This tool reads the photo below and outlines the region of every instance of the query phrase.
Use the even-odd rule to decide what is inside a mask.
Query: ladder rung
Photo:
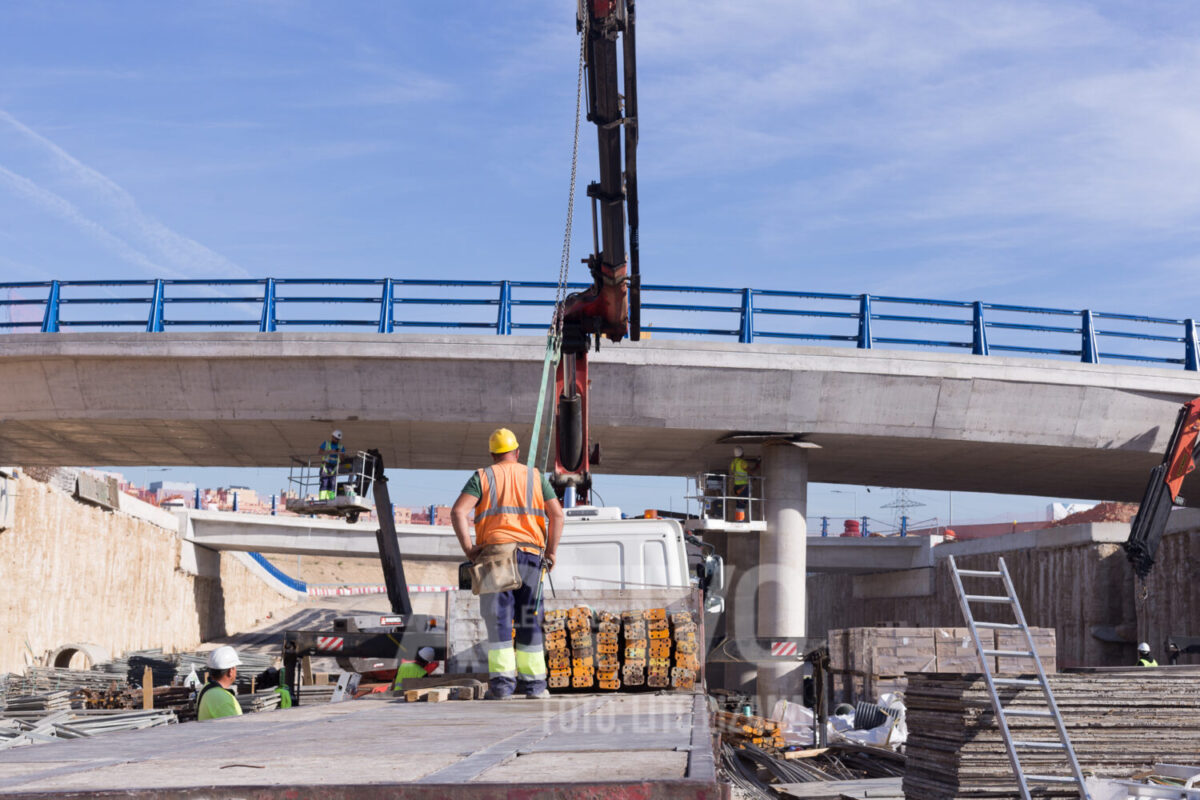
[[[1021,625],[1014,623],[982,622],[976,622],[975,625],[977,628],[981,628],[999,630],[1021,630]]]
[[[1007,596],[972,595],[964,595],[964,599],[968,602],[990,603],[999,604],[1011,604],[1012,600]]]
[[[1021,747],[1030,749],[1049,750],[1059,750],[1064,749],[1064,745],[1060,742],[1026,741],[1028,740],[1013,740],[1012,745],[1016,747]]]
[[[1005,716],[1039,717],[1042,718],[1052,718],[1053,714],[1049,711],[1025,709],[1015,709],[1003,708]]]
[[[997,571],[971,570],[961,569],[957,571],[959,575],[965,577],[977,577],[998,578],[1002,578],[1002,573]]]
[[[1032,651],[1002,650],[985,649],[982,651],[985,656],[992,656],[1020,658],[1033,658],[1034,654]]]
[[[1075,777],[1061,776],[1057,776],[1035,775],[1025,774],[1025,781],[1041,783],[1076,783]]]
[[[1012,678],[1008,678],[994,677],[992,683],[1005,685],[1024,686],[1041,686],[1040,681],[1035,680]]]

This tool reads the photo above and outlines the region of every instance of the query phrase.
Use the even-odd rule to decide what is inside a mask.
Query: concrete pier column
[[[759,559],[759,534],[755,532],[734,532],[726,534],[726,611],[724,616],[725,634],[734,640],[752,639],[756,636],[758,567]],[[753,695],[757,690],[756,685],[757,665],[754,661],[725,663],[724,678],[724,688]]]
[[[806,636],[806,527],[808,465],[807,451],[790,443],[766,444],[763,453],[763,466],[766,530],[760,537],[759,562],[758,637],[765,639]],[[781,697],[792,698],[802,692],[804,665],[799,662],[776,661],[758,664],[757,692],[762,713],[769,714],[775,701]]]

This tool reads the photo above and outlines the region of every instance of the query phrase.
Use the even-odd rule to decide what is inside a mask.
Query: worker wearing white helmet
[[[397,671],[392,690],[399,691],[403,689],[402,682],[408,678],[421,678],[431,674],[438,668],[440,662],[434,660],[436,654],[432,647],[426,646],[417,650],[417,657],[415,661],[402,661]]]
[[[345,454],[345,449],[341,442],[343,432],[339,429],[333,430],[329,439],[322,442],[319,449],[321,461],[319,490],[318,499],[325,500],[333,500],[336,495],[336,482]]]
[[[758,459],[745,459],[744,447],[735,446],[733,450],[733,458],[730,464],[729,472],[732,483],[733,493],[738,499],[736,503],[735,521],[745,521],[747,505],[747,499],[750,495],[750,472],[757,467]]]
[[[230,690],[237,677],[237,667],[241,665],[241,661],[233,647],[226,645],[217,648],[210,653],[207,664],[209,679],[197,698],[197,719],[203,721],[224,717],[242,715],[242,709],[235,696]]]
[[[1138,666],[1147,667],[1158,667],[1157,661],[1150,656],[1150,647],[1147,642],[1143,642],[1138,645]]]

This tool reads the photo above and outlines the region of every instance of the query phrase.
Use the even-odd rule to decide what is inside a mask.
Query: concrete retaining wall
[[[1166,663],[1164,645],[1167,634],[1200,635],[1200,583],[1193,574],[1200,555],[1200,522],[1192,510],[1178,513],[1160,548],[1155,569],[1146,584],[1144,598],[1121,546],[1113,541],[1093,541],[1058,547],[1015,548],[1001,553],[1013,577],[1026,618],[1031,625],[1056,629],[1059,667],[1128,665],[1134,663],[1136,641],[1148,641],[1160,663]],[[963,620],[942,550],[959,549],[955,559],[962,569],[995,569],[997,552],[963,554],[966,545],[998,549],[1008,537],[936,547],[932,595],[855,599],[855,576],[826,574],[808,576],[809,626],[811,636],[824,636],[828,630],[898,622],[913,627],[962,626]],[[1012,621],[1006,609],[975,606],[978,620]],[[1123,539],[1128,526],[1117,537],[1106,529],[1100,539]],[[1200,663],[1197,657],[1184,657],[1179,663]],[[1105,641],[1101,638],[1121,637],[1125,642]],[[876,583],[886,575],[870,576]]]
[[[179,570],[180,542],[177,532],[141,519],[82,504],[61,491],[25,476],[17,480],[13,528],[0,532],[0,672],[17,671],[65,642],[88,642],[100,645],[115,655],[130,649],[158,647],[173,649],[193,648],[203,641],[250,628],[268,614],[294,604],[267,586],[231,554],[220,556],[219,577],[198,577]]]

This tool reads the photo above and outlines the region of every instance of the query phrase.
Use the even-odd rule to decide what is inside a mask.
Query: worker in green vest
[[[217,648],[210,653],[207,664],[209,672],[208,682],[201,691],[197,699],[197,719],[202,721],[243,714],[235,694],[230,689],[237,677],[237,668],[242,663],[233,647],[226,645]]]
[[[426,646],[418,650],[416,661],[402,661],[399,667],[392,687],[394,691],[402,691],[404,678],[423,678],[434,672],[440,664],[434,660],[435,652],[432,647]]]
[[[1147,667],[1158,667],[1157,661],[1150,656],[1150,647],[1147,642],[1143,642],[1138,645],[1138,666]]]
[[[280,699],[279,709],[292,708],[293,700],[289,688],[281,683],[279,669],[272,667],[261,673],[256,683],[256,689],[262,691],[273,689]]]
[[[747,500],[750,495],[750,472],[757,467],[758,459],[745,459],[744,450],[741,446],[734,446],[734,457],[730,464],[729,472],[734,495],[737,499],[736,504],[735,521],[742,521],[746,520]]]

